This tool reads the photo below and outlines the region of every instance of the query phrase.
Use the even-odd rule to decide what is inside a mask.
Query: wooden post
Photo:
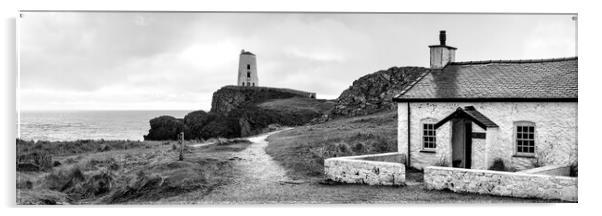
[[[184,150],[184,132],[181,132],[178,136],[179,140],[178,138],[179,145],[180,143],[180,148],[179,161],[183,161],[184,159],[184,154],[183,156]]]

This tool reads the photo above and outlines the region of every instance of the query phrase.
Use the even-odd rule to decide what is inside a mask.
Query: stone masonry
[[[401,154],[397,153],[385,153],[383,154],[365,155],[357,156],[330,158],[325,160],[324,167],[326,178],[336,182],[351,183],[374,185],[405,185],[405,167],[401,160]]]
[[[427,189],[435,189],[437,190],[448,189],[455,192],[464,192],[505,196],[528,198],[556,199],[576,202],[578,199],[578,179],[574,177],[559,176],[530,174],[518,172],[514,173],[510,172],[505,172],[444,167],[429,166],[424,169],[424,182]]]

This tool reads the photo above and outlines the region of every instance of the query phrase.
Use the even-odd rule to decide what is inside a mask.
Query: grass
[[[340,119],[313,125],[299,127],[273,135],[268,138],[269,144],[265,151],[287,169],[287,174],[295,178],[304,178],[321,177],[323,173],[323,160],[332,157],[389,152],[397,151],[397,115],[395,110],[371,115],[344,119]]]
[[[292,97],[294,98],[280,99],[272,100],[264,102],[258,105],[259,107],[272,110],[276,110],[292,112],[297,112],[305,110],[318,113],[324,113],[329,110],[333,108],[335,102],[331,101],[322,100],[309,98],[297,97]]]
[[[169,198],[176,200],[183,199],[181,195],[193,192],[201,196],[219,185],[227,184],[233,174],[231,160],[231,153],[242,150],[250,144],[247,140],[225,140],[218,145],[213,145],[196,148],[186,148],[184,161],[178,161],[179,149],[173,150],[171,145],[177,142],[138,142],[126,149],[113,149],[109,151],[99,151],[95,148],[101,146],[98,141],[94,141],[91,147],[80,147],[81,142],[47,142],[52,144],[41,148],[47,152],[53,152],[60,155],[53,158],[61,164],[48,170],[21,172],[17,171],[17,204],[102,204],[125,203],[144,203]],[[42,144],[16,141],[19,148],[29,150],[21,152],[41,151],[33,146]],[[74,154],[69,151],[63,151],[73,144],[79,154]],[[124,142],[118,141],[104,141],[103,143],[119,144]],[[24,144],[26,148],[18,144]]]
[[[88,140],[66,141],[30,141],[19,139],[16,140],[17,148],[17,155],[23,155],[35,152],[45,152],[54,156],[62,156],[93,152],[99,152],[115,150],[121,150],[144,147],[145,143],[140,141],[120,140]]]

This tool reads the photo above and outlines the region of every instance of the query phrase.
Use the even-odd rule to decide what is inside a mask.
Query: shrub
[[[62,192],[75,185],[76,184],[85,180],[85,176],[79,166],[74,166],[74,167],[63,169],[61,169],[54,171],[47,176],[46,177],[44,182],[47,188],[53,190]]]
[[[500,171],[508,171],[509,169],[505,166],[504,161],[500,158],[496,158],[493,163],[489,168],[489,170]]]
[[[48,152],[44,151],[34,151],[34,152],[17,156],[17,162],[20,164],[25,164],[27,163],[32,164],[38,167],[42,170],[47,170],[53,167],[53,164],[52,157]]]
[[[365,146],[361,143],[356,143],[352,148],[353,152],[358,153],[363,153],[365,150]]]
[[[17,180],[17,183],[16,188],[19,189],[31,189],[33,188],[33,184],[30,180],[26,180],[22,181]]]
[[[578,177],[578,164],[579,163],[575,162],[570,165],[570,169],[569,176],[572,177]]]

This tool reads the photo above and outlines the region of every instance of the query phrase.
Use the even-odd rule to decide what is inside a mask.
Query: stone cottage
[[[475,169],[488,169],[495,160],[503,160],[506,167],[522,170],[536,166],[577,164],[577,155],[578,57],[551,59],[525,60],[507,60],[455,62],[455,48],[447,45],[445,31],[440,31],[440,45],[430,46],[430,58],[431,68],[393,99],[398,104],[398,151],[406,156],[406,166],[420,169],[433,165],[439,165]]]

